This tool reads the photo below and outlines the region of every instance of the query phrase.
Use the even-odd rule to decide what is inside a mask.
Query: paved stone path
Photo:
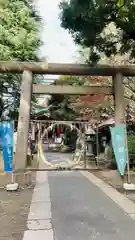
[[[47,152],[46,155],[46,159],[47,157],[48,162],[50,162],[55,165],[56,164],[58,164],[61,163],[59,164],[63,163],[68,164],[70,165],[72,158],[72,154],[59,153],[57,152],[51,153]]]
[[[50,172],[46,173],[42,172],[42,177],[45,176],[47,177],[47,182],[42,185],[42,196],[39,200],[43,197],[43,191],[44,193],[44,203],[37,205],[38,209],[31,211],[29,216],[29,220],[33,221],[34,218],[38,219],[41,227],[42,220],[44,223],[44,227],[37,228],[40,231],[33,231],[30,236],[30,231],[25,234],[24,240],[32,238],[34,240],[35,240],[34,236],[38,238],[42,237],[42,239],[53,240],[89,240],[93,239],[100,240],[133,240],[135,237],[135,221],[133,220],[115,203],[98,187],[86,178],[79,172]],[[53,161],[55,153],[46,153],[47,158]],[[60,155],[59,159],[63,161],[64,155]],[[32,215],[36,210],[38,214]],[[49,195],[47,192],[49,188]],[[37,196],[39,197],[39,193]]]

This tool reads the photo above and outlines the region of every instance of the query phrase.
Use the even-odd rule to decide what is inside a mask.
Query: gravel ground
[[[22,240],[24,231],[27,229],[26,223],[29,211],[34,185],[36,183],[34,183],[28,188],[29,187],[24,187],[24,189],[20,189],[19,191],[15,192],[8,192],[3,188],[5,187],[8,180],[8,177],[5,175],[0,175],[0,240]],[[35,174],[33,174],[32,178],[33,182],[35,178]]]
[[[126,196],[131,200],[134,202],[135,202],[135,191],[126,191],[123,189],[123,181],[120,176],[118,172],[119,171],[113,170],[104,170],[100,171],[90,171],[99,178],[103,180],[105,182],[113,187],[118,191]],[[131,172],[131,176],[130,174],[131,179],[131,183],[134,183],[135,185],[135,173]],[[125,180],[124,182],[126,182],[126,178]]]

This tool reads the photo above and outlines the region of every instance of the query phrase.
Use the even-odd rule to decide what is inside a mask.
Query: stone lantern
[[[93,156],[94,154],[93,150],[93,146],[95,141],[95,137],[96,133],[95,132],[90,125],[89,125],[87,129],[85,131],[85,135],[86,149],[86,155],[89,156]]]

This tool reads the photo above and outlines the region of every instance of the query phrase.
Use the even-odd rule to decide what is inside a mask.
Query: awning
[[[115,122],[114,118],[110,118],[112,119],[109,119],[105,121],[98,125],[98,128],[100,128],[104,126],[110,126],[115,124]]]

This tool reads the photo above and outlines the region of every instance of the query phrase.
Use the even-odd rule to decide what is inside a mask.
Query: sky
[[[60,27],[59,12],[59,4],[61,0],[35,0],[36,7],[42,19],[43,23],[43,27],[41,30],[41,38],[44,43],[40,50],[40,57],[45,57],[49,63],[71,63],[76,61],[77,57],[77,52],[78,48],[75,45],[70,35],[67,31]],[[48,79],[56,79],[60,76],[51,75],[47,75],[45,76],[44,77],[45,81]],[[41,97],[41,100],[39,96],[39,103],[42,103],[43,98],[45,102],[45,99],[43,94]]]
[[[36,0],[36,5],[39,12],[43,20],[44,25],[42,30],[41,31],[41,37],[44,43],[44,45],[41,49],[41,57],[46,57],[48,62],[65,63],[71,63],[75,61],[76,60],[77,48],[73,42],[73,41],[70,35],[67,31],[60,27],[59,12],[59,8],[58,6],[60,2],[60,0]]]

